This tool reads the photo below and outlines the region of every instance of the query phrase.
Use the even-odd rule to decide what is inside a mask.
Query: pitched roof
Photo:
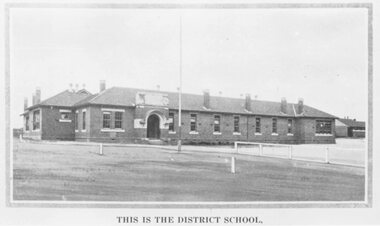
[[[91,95],[87,90],[87,93],[82,90],[80,91],[82,92],[71,92],[67,90],[64,91],[52,97],[40,102],[41,103],[32,106],[27,109],[29,109],[36,108],[34,107],[41,106],[54,106],[71,107],[75,104]]]
[[[279,102],[252,100],[251,103],[252,112],[247,112],[244,107],[244,99],[222,97],[210,96],[210,104],[211,108],[210,110],[203,108],[203,103],[204,99],[202,95],[182,93],[182,110],[192,111],[215,112],[225,113],[242,114],[268,115],[269,116],[289,116],[293,117],[297,116],[325,118],[337,118],[337,117],[314,108],[304,105],[304,113],[300,115],[295,114],[295,109],[298,109],[298,104],[287,103],[287,114],[281,113],[281,103]],[[98,94],[91,95],[74,105],[77,106],[89,104],[124,106],[135,106],[135,100],[137,92],[150,92],[166,94],[168,95],[170,109],[178,109],[178,92],[166,92],[141,89],[117,87],[113,87]]]
[[[351,119],[337,119],[349,127],[365,127],[365,122],[363,121],[358,121]]]

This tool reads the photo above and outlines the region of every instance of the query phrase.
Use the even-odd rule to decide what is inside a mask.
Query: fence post
[[[235,157],[231,157],[231,173],[235,174],[236,170],[235,165]]]
[[[325,150],[325,163],[329,163],[329,149],[328,146]]]
[[[99,147],[99,154],[102,155],[103,155],[103,144],[101,143]]]
[[[292,148],[293,148],[290,144],[289,149],[288,158],[291,159],[292,159]]]
[[[238,145],[236,141],[234,144],[234,146],[235,152],[238,153]]]
[[[262,144],[259,144],[259,155],[262,156],[263,154],[263,148]]]
[[[22,141],[23,141],[23,138],[21,133],[19,136],[19,140]]]

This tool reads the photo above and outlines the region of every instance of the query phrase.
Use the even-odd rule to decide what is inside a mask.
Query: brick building
[[[37,88],[32,106],[28,107],[26,99],[24,105],[24,137],[32,139],[53,140],[67,140],[86,141],[139,143],[151,140],[160,140],[165,143],[175,143],[179,137],[178,122],[178,93],[117,87],[106,89],[105,82],[101,80],[99,93],[93,95],[84,89],[76,90],[71,88],[43,101],[40,101],[41,91]],[[278,102],[252,100],[248,94],[244,99],[211,96],[207,90],[203,95],[182,94],[182,131],[181,136],[184,143],[229,143],[235,141],[247,141],[281,143],[335,143],[335,121],[336,117],[311,107],[304,105],[301,98],[297,104],[289,103],[284,99]]]
[[[360,138],[364,138],[365,136],[365,122],[363,121],[358,121],[355,119],[349,119],[348,117],[346,118],[341,119],[343,118],[336,119],[336,137],[347,137]]]

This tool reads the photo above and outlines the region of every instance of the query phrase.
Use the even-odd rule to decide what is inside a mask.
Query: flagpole
[[[178,131],[179,129],[178,138],[178,152],[181,152],[182,140],[181,134],[182,130],[181,128],[182,124],[181,120],[182,114],[182,72],[182,15],[180,15],[179,34],[179,54],[180,52],[179,61],[179,98],[178,96],[179,101],[179,105],[178,124]]]

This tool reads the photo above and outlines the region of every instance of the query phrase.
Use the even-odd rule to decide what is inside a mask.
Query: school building
[[[25,98],[23,115],[24,123],[24,138],[42,140],[63,140],[134,143],[146,143],[153,142],[174,144],[178,140],[180,133],[178,125],[179,101],[179,94],[175,92],[169,92],[118,87],[106,88],[105,81],[101,81],[99,93],[93,95],[85,89],[71,88],[41,102],[41,90],[37,89],[33,97],[32,106],[28,106],[28,102]],[[254,100],[248,95],[243,98],[231,98],[216,96],[211,96],[209,91],[204,91],[203,95],[187,94],[182,94],[182,117],[181,136],[183,143],[199,143],[222,144],[242,141],[301,144],[306,143],[335,143],[335,116],[305,105],[301,99],[296,103],[288,103],[284,98],[277,102]]]

